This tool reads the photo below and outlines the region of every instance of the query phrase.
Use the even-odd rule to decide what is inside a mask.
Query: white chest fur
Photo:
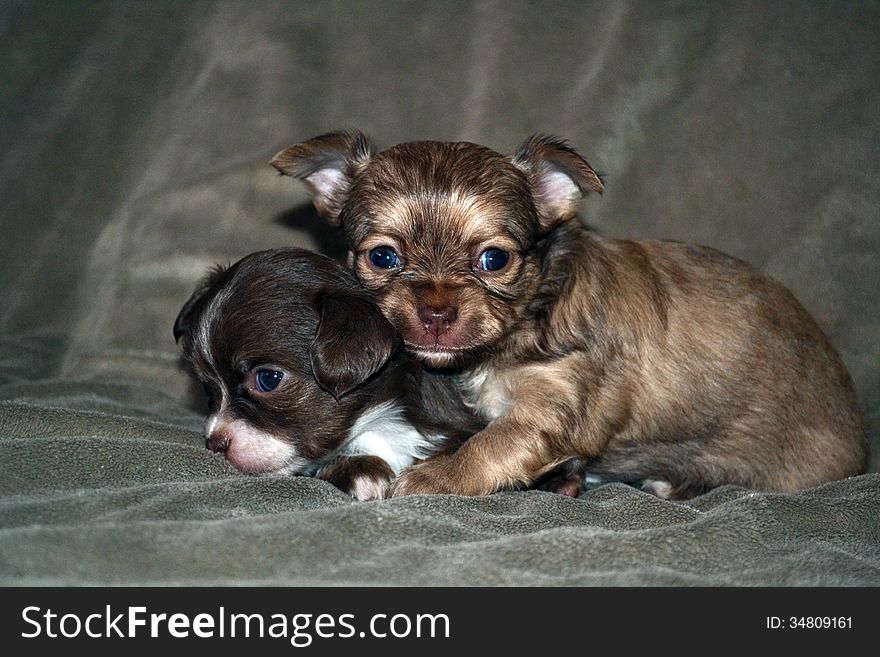
[[[444,436],[425,436],[405,419],[402,408],[390,402],[385,402],[369,409],[358,418],[350,432],[350,438],[341,449],[339,453],[349,455],[372,455],[383,459],[391,468],[397,474],[418,459],[424,458],[430,454],[434,445],[444,440]]]
[[[513,380],[509,372],[492,367],[482,366],[461,375],[459,379],[459,385],[465,396],[467,403],[478,413],[491,421],[507,413],[513,404]]]

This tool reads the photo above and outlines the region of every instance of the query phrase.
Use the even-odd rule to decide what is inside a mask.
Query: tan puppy
[[[408,142],[378,153],[360,133],[336,133],[319,137],[279,152],[271,162],[279,171],[305,181],[321,214],[344,229],[350,244],[350,264],[361,283],[375,294],[384,313],[403,335],[409,350],[429,366],[457,371],[469,404],[490,424],[455,453],[435,457],[404,471],[394,484],[394,494],[439,493],[478,495],[531,483],[571,457],[581,457],[589,471],[604,478],[643,483],[648,490],[663,497],[688,497],[726,483],[762,490],[792,491],[863,472],[866,461],[866,439],[851,379],[823,332],[787,290],[747,264],[709,248],[672,242],[607,239],[589,231],[575,218],[580,200],[589,192],[602,192],[603,183],[587,162],[560,140],[532,136],[510,157],[471,143]]]

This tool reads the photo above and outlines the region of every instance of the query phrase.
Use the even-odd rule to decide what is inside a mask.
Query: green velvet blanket
[[[286,2],[5,2],[0,7],[0,584],[880,585],[880,292],[880,7],[876,3],[500,2],[476,2]],[[583,205],[587,222],[611,235],[670,238],[706,244],[751,261],[787,285],[825,328],[854,377],[872,442],[872,473],[789,496],[722,488],[686,504],[666,502],[620,484],[597,486],[576,500],[539,492],[511,492],[475,499],[441,496],[358,503],[316,479],[243,476],[204,448],[200,415],[170,333],[175,315],[206,267],[264,248],[295,243],[339,256],[339,245],[307,208],[304,191],[265,164],[278,148],[344,126],[361,128],[383,144],[412,139],[467,139],[510,152],[530,132],[563,134],[606,176],[608,191]]]

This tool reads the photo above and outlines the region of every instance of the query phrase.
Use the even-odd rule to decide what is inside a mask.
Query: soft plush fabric
[[[266,162],[279,148],[329,130],[357,126],[385,145],[412,139],[471,140],[508,152],[533,131],[565,135],[605,177],[608,191],[583,203],[586,222],[610,235],[667,238],[707,244],[752,262],[787,285],[824,327],[853,375],[873,444],[871,472],[880,470],[880,230],[880,6],[872,3],[736,2],[119,2],[5,2],[0,7],[0,582],[8,584],[788,584],[880,584],[880,474],[869,474],[786,497],[724,487],[688,504],[662,501],[620,484],[599,486],[576,501],[539,492],[505,493],[479,499],[440,497],[357,503],[318,480],[243,476],[204,449],[198,402],[180,366],[170,326],[203,270],[257,249],[296,243],[340,256],[339,240],[313,215],[302,187],[276,175]]]

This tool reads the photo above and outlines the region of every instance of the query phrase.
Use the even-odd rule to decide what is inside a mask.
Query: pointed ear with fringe
[[[269,163],[282,174],[302,180],[308,189],[317,210],[333,225],[339,225],[339,215],[348,197],[355,172],[369,161],[375,153],[374,147],[368,138],[358,131],[329,133],[289,147],[276,154]]]
[[[576,215],[581,200],[590,192],[603,193],[604,186],[600,177],[585,160],[562,139],[541,135],[533,135],[519,146],[512,158],[513,163],[527,174],[531,183],[533,197],[542,229],[549,230]]]
[[[198,284],[195,290],[179,312],[173,326],[173,334],[175,341],[179,342],[181,338],[191,332],[193,321],[205,306],[208,300],[213,297],[217,281],[224,275],[228,268],[217,264]]]

